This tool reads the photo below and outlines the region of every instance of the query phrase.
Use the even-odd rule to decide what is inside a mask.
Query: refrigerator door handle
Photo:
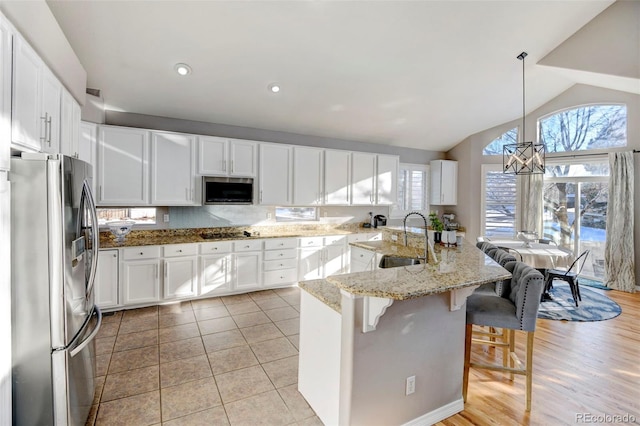
[[[97,322],[94,328],[91,332],[88,337],[78,344],[75,348],[70,351],[70,356],[73,357],[84,349],[95,337],[99,331],[102,323],[102,313],[96,304],[94,306],[94,310],[97,316]]]
[[[91,248],[93,252],[90,273],[87,284],[86,298],[89,298],[93,289],[95,279],[98,260],[99,232],[99,228],[95,204],[88,181],[85,180],[83,184],[83,197],[85,197],[89,205],[89,210],[91,215],[92,237],[92,244]]]

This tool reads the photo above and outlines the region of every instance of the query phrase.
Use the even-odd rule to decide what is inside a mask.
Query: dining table
[[[490,242],[499,247],[507,248],[516,252],[521,256],[523,262],[537,269],[542,270],[560,268],[568,268],[574,260],[574,255],[572,251],[553,244],[548,244],[536,242],[527,242],[517,239],[484,237],[484,240]]]

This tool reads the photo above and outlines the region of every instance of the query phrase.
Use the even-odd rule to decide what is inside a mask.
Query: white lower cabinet
[[[375,252],[357,247],[351,247],[350,254],[350,272],[360,272],[371,271],[376,269],[375,260],[376,260],[376,256]]]
[[[262,284],[261,279],[262,252],[245,252],[243,253],[234,253],[234,259],[233,290],[250,291],[260,289]]]
[[[151,246],[149,247],[133,247],[123,249],[122,276],[122,300],[124,305],[130,305],[154,302],[160,301],[160,246]]]
[[[94,285],[94,296],[95,304],[102,309],[115,307],[119,306],[118,293],[118,280],[119,258],[117,248],[110,250],[100,250],[98,254],[98,264],[96,273],[96,277]]]
[[[297,280],[297,238],[289,238],[287,239],[281,239],[265,240],[263,258],[263,287],[279,287],[294,284]]]
[[[163,297],[164,300],[187,298],[195,297],[197,293],[197,244],[177,244],[175,245],[164,246],[164,271],[163,288],[164,292]]]
[[[299,261],[298,280],[303,280],[318,279],[328,277],[326,276],[347,272],[347,255],[346,236],[337,236],[333,237],[306,237],[300,238]]]
[[[204,297],[212,296],[231,293],[232,289],[232,259],[233,243],[229,241],[220,242],[202,243],[199,248],[200,258],[200,268],[199,275],[200,281],[198,295]]]

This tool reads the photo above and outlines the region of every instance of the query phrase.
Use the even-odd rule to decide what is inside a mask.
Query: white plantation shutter
[[[483,224],[483,234],[487,236],[514,236],[516,232],[516,217],[517,195],[516,175],[503,173],[499,165],[497,170],[488,166],[483,167],[483,213],[484,217]]]
[[[392,207],[391,217],[400,218],[412,211],[418,211],[426,213],[428,209],[427,191],[428,185],[428,169],[426,165],[408,164],[400,164],[398,178],[398,197],[397,204]]]

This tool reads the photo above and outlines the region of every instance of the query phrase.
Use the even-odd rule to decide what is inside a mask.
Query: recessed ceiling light
[[[193,71],[189,65],[182,63],[177,63],[174,68],[179,75],[184,76],[189,74]]]
[[[268,88],[269,90],[274,93],[278,93],[281,89],[279,85],[275,83],[273,83],[268,86]]]

